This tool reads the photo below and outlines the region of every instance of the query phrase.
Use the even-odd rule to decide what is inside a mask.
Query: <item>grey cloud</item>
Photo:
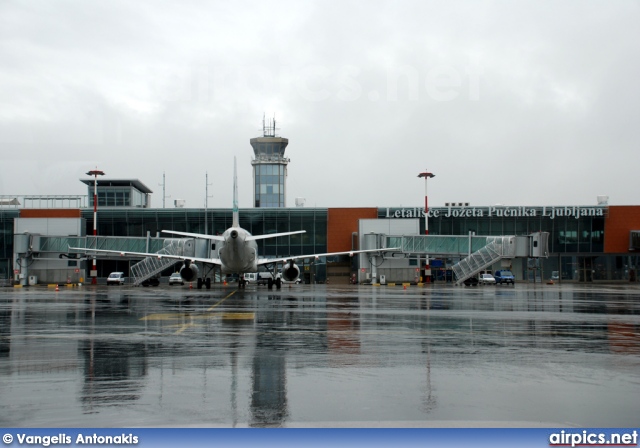
[[[113,178],[136,177],[155,190],[153,204],[160,205],[162,173],[166,173],[168,195],[187,200],[187,206],[203,206],[206,171],[213,185],[209,206],[228,207],[231,193],[232,156],[239,156],[241,205],[251,204],[250,138],[258,135],[263,113],[276,115],[282,135],[289,138],[289,206],[295,197],[307,197],[307,205],[332,206],[421,205],[424,188],[416,173],[427,167],[438,175],[430,185],[431,202],[469,201],[475,204],[592,204],[597,194],[610,194],[612,204],[634,203],[639,132],[634,124],[640,115],[638,3],[630,1],[598,2],[569,1],[477,2],[402,1],[360,2],[133,2],[68,2],[3,3],[0,7],[0,141],[3,167],[40,159],[48,163],[34,166],[45,174],[35,183],[16,173],[3,173],[0,194],[85,194],[78,174],[97,165]]]

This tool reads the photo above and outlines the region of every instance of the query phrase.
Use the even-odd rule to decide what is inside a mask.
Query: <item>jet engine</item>
[[[298,278],[300,274],[300,270],[298,266],[291,261],[285,264],[281,272],[283,280],[290,282],[294,282]]]
[[[183,265],[180,270],[180,274],[183,280],[187,282],[191,282],[197,280],[199,271],[197,265],[186,261]]]

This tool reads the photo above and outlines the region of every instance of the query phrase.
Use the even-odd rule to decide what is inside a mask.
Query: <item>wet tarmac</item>
[[[513,286],[456,287],[449,285],[397,287],[298,285],[278,291],[255,286],[242,290],[217,285],[208,291],[166,286],[151,288],[88,286],[55,290],[46,287],[0,288],[0,427],[281,427],[546,426],[637,427],[640,410],[640,288],[626,285],[545,285],[519,284]]]

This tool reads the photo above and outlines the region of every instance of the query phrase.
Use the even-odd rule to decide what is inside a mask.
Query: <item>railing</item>
[[[471,241],[471,252],[475,252],[483,247],[487,244],[487,237],[470,236],[458,236],[422,235],[420,236],[387,236],[387,247],[401,247],[403,253],[439,255],[455,255],[468,254],[470,241]]]
[[[512,258],[515,254],[515,250],[514,237],[509,236],[505,237],[485,237],[486,245],[452,266],[452,269],[456,277],[456,284],[460,284],[481,271],[492,265],[499,260],[505,257]]]
[[[34,248],[34,252],[69,253],[69,247],[79,248],[72,253],[81,253],[85,251],[90,254],[93,249],[123,252],[156,253],[156,256],[145,258],[131,267],[131,274],[134,279],[134,285],[139,285],[144,281],[158,274],[178,261],[174,259],[162,258],[161,255],[194,256],[194,246],[193,239],[185,238],[156,238],[134,237],[90,237],[40,237],[38,247]],[[102,258],[117,257],[117,254],[99,254]]]
[[[185,253],[185,246],[194,240],[187,239],[166,239],[164,247],[157,252],[158,256],[152,257],[148,257],[137,263],[131,267],[131,274],[134,280],[133,285],[138,286],[147,280],[159,274],[166,269],[179,262],[175,259],[162,258],[161,255],[177,255],[179,256],[190,255]]]
[[[88,195],[0,195],[0,208],[29,209],[29,208],[46,209],[64,209],[69,208],[73,209],[88,208]]]
[[[431,256],[462,256],[470,254],[452,266],[458,284],[490,266],[502,258],[512,258],[516,256],[515,237],[511,236],[490,237],[484,236],[455,236],[424,235],[420,236],[386,236],[386,247],[400,247],[403,253],[415,255],[427,254]]]
[[[39,252],[52,252],[65,253],[69,252],[69,247],[76,247],[88,250],[96,249],[121,251],[130,252],[157,252],[163,248],[165,241],[170,239],[160,238],[132,237],[95,237],[91,236],[83,237],[46,237],[42,236],[40,240]]]

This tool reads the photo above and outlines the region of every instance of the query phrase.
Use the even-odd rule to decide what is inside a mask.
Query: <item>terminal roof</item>
[[[143,193],[153,193],[150,189],[138,179],[97,179],[97,187],[107,187],[111,186],[120,187],[129,187],[131,186],[137,189]],[[79,180],[89,186],[93,186],[95,179],[81,179]]]

